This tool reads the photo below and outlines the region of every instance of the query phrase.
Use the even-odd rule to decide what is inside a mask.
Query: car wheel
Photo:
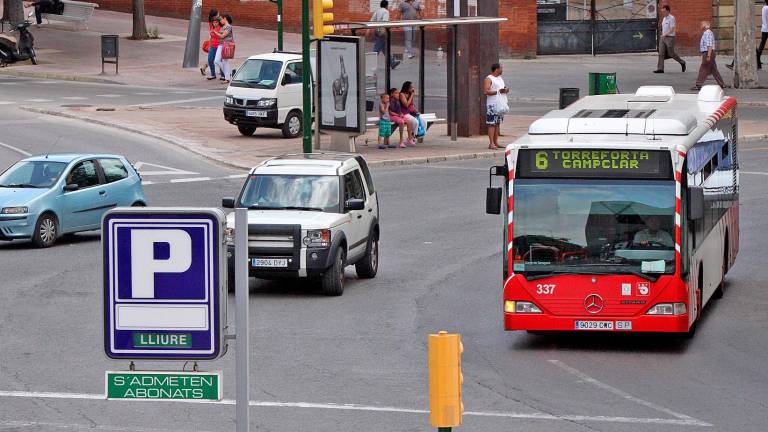
[[[300,112],[296,111],[293,111],[288,114],[282,127],[282,131],[284,138],[295,138],[302,134],[302,120]]]
[[[376,275],[378,270],[379,254],[379,246],[378,235],[374,232],[372,232],[369,238],[365,255],[362,259],[355,264],[356,274],[361,278],[374,278]]]
[[[336,252],[333,265],[323,274],[321,282],[323,294],[330,296],[338,296],[343,295],[345,278],[344,270],[345,266],[344,264],[345,254],[341,247],[339,247]]]
[[[238,130],[242,136],[252,136],[255,132],[257,128],[255,127],[257,126],[243,125],[238,125]]]
[[[58,227],[56,219],[52,214],[42,214],[36,224],[32,239],[34,245],[39,248],[45,248],[53,246],[57,238],[58,232]]]

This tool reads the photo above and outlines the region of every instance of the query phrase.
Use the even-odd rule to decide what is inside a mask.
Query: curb
[[[30,112],[77,120],[92,124],[116,129],[137,134],[150,138],[162,141],[178,147],[201,157],[232,168],[250,170],[253,166],[240,165],[213,155],[204,153],[195,149],[191,148],[182,142],[173,138],[169,138],[158,134],[118,124],[76,115],[60,111],[25,106],[21,106],[19,109]]]
[[[97,78],[75,75],[70,75],[46,72],[17,71],[5,69],[6,70],[0,70],[0,75],[6,75],[10,76],[34,78],[47,79],[61,80],[65,81],[86,82],[104,84],[110,84],[125,85],[121,82],[112,80]]]
[[[179,140],[150,132],[114,123],[54,110],[26,106],[22,106],[18,108],[28,112],[48,115],[82,121],[88,123],[133,133],[150,138],[160,140],[190,152],[201,157],[232,168],[250,170],[252,166],[241,165],[207,153],[191,148]],[[441,155],[401,159],[394,159],[368,162],[370,167],[378,167],[425,164],[443,162],[476,159],[490,159],[504,156],[504,151],[495,151],[493,152],[481,152],[445,155]]]

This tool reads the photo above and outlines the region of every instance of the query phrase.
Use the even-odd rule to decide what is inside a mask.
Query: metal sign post
[[[183,67],[186,68],[198,67],[200,46],[200,25],[202,4],[202,0],[193,0],[191,10],[187,37],[183,62]]]
[[[236,357],[236,432],[245,432],[249,430],[249,289],[248,280],[248,208],[236,208],[235,213],[235,280],[237,348]]]

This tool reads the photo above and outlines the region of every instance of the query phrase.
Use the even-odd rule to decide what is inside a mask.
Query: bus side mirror
[[[501,213],[501,203],[502,195],[503,191],[501,187],[488,187],[486,195],[486,213],[489,214],[497,214],[497,215]]]
[[[687,218],[692,221],[699,220],[704,217],[704,193],[703,188],[699,187],[689,187],[687,191],[688,205],[688,213]]]

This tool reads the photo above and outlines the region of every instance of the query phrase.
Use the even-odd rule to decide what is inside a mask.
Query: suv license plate
[[[259,267],[282,268],[287,268],[288,264],[288,259],[279,259],[259,258],[251,259],[252,267]]]
[[[266,111],[256,110],[250,110],[246,111],[246,116],[249,117],[259,117],[263,118],[267,117],[267,113]]]
[[[614,330],[614,321],[575,321],[575,330]]]

